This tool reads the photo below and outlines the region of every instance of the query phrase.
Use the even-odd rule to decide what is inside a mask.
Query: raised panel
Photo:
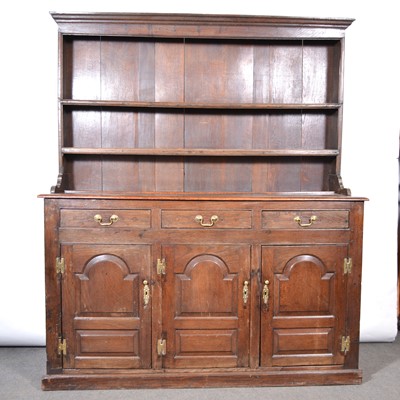
[[[120,258],[113,255],[103,254],[91,259],[86,265],[83,273],[75,275],[80,280],[79,297],[79,314],[88,313],[131,313],[136,317],[138,314],[138,304],[139,284],[137,274],[130,274],[126,263]]]
[[[332,353],[332,329],[328,328],[320,328],[318,329],[300,329],[282,330],[278,329],[274,330],[274,352],[276,356],[287,354],[294,354],[304,353],[309,354],[318,353],[325,353],[327,354]]]
[[[334,346],[338,344],[334,341],[334,329],[330,328],[325,328],[308,329],[286,329],[282,330],[278,329],[274,329],[273,346],[273,366],[302,365],[323,365],[332,364],[334,359]]]
[[[201,255],[191,260],[186,267],[184,273],[176,275],[176,289],[180,296],[177,302],[178,307],[176,311],[177,315],[204,314],[208,316],[230,314],[236,313],[237,296],[234,295],[237,291],[237,276],[234,274],[229,274],[228,269],[224,261],[217,257],[212,255]]]
[[[138,355],[139,345],[138,347],[139,340],[137,331],[128,330],[124,331],[106,330],[99,330],[95,331],[77,331],[77,335],[79,343],[79,351],[81,355],[100,353],[130,353]]]
[[[344,331],[344,327],[346,296],[346,287],[343,269],[343,261],[347,254],[348,249],[346,244],[332,245],[274,246],[262,246],[262,279],[269,281],[269,305],[262,304],[261,323],[261,365],[266,366],[315,365],[341,364],[345,361],[339,347],[340,337]]]
[[[248,366],[249,346],[249,316],[250,302],[244,305],[243,296],[243,283],[250,279],[250,246],[244,245],[231,246],[227,245],[163,245],[162,250],[168,269],[163,295],[163,325],[167,338],[167,353],[164,360],[164,366],[168,368],[223,367]]]
[[[275,307],[274,312],[275,315],[295,314],[311,314],[316,315],[332,313],[334,282],[334,273],[327,272],[327,268],[319,258],[311,255],[299,255],[288,261],[282,274],[275,274],[275,289],[274,293],[275,297],[274,302]]]
[[[151,306],[143,302],[143,280],[150,280],[150,245],[89,245],[79,244],[62,246],[62,253],[65,260],[65,271],[62,282],[62,313],[63,335],[67,342],[68,351],[64,361],[64,368],[135,368],[150,367],[151,346],[150,337]]]
[[[236,350],[236,343],[237,339],[235,330],[226,330],[222,331],[214,330],[201,331],[193,330],[187,330],[183,331],[177,331],[177,336],[176,340],[177,346],[177,356],[188,354],[202,353],[203,356],[207,353],[215,354],[217,349],[218,353],[230,355],[234,354]]]

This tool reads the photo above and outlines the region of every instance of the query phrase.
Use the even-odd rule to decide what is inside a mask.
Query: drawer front
[[[262,228],[265,229],[347,229],[349,226],[349,210],[280,210],[278,211],[262,211]]]
[[[252,229],[252,210],[231,210],[227,211],[221,210],[162,210],[161,221],[162,228],[168,228],[172,229],[176,228],[189,229],[203,228],[224,229]]]
[[[136,210],[121,210],[87,209],[60,209],[60,227],[83,228],[128,228],[145,229],[151,227],[151,211],[142,209]]]

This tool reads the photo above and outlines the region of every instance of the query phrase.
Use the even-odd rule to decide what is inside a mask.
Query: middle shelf
[[[62,147],[62,153],[68,155],[124,155],[147,156],[190,156],[223,157],[231,156],[234,157],[247,157],[251,156],[258,157],[264,157],[268,156],[273,157],[334,157],[339,155],[339,150],[335,149],[273,149],[247,149],[243,150],[235,149],[219,149],[197,148],[121,148],[104,148]]]
[[[295,104],[275,105],[260,104],[258,109],[246,103],[245,108],[239,108],[239,104],[232,104],[222,110],[217,109],[220,105],[213,104],[208,108],[192,108],[186,103],[187,108],[174,108],[172,103],[163,103],[166,107],[143,108],[137,102],[133,108],[124,102],[113,102],[114,106],[102,101],[93,106],[86,102],[78,104],[74,101],[66,105],[63,100],[60,115],[62,154],[157,155],[189,156],[193,155],[220,156],[324,156],[334,157],[339,155],[340,147],[340,132],[341,108],[334,104],[304,105]]]
[[[86,107],[96,107],[127,108],[171,109],[175,109],[208,110],[212,109],[219,110],[302,110],[335,110],[340,108],[342,104],[336,103],[256,103],[235,103],[231,102],[215,103],[181,102],[172,102],[150,101],[146,102],[136,101],[97,100],[61,99],[60,104],[65,106]]]

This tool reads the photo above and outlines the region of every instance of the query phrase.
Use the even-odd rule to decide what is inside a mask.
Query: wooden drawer
[[[190,229],[203,228],[226,229],[248,229],[252,228],[252,210],[228,210],[230,211],[219,210],[162,210],[161,221],[162,228],[177,228]]]
[[[278,210],[276,211],[262,211],[262,228],[265,229],[347,229],[349,226],[349,210]]]
[[[144,209],[137,209],[133,210],[129,209],[118,210],[90,209],[60,209],[60,227],[83,228],[124,228],[145,229],[151,227],[151,211]]]

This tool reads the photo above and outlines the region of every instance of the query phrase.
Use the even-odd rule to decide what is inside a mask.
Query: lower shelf
[[[76,371],[44,376],[42,380],[42,389],[47,390],[118,389],[168,388],[242,387],[283,386],[330,385],[360,384],[362,380],[362,372],[358,369],[347,369],[289,370],[246,370],[242,371],[236,370],[221,370],[209,372],[202,370],[179,371],[164,370],[156,371],[148,370],[144,371],[120,372],[98,372],[92,373],[80,371]]]

